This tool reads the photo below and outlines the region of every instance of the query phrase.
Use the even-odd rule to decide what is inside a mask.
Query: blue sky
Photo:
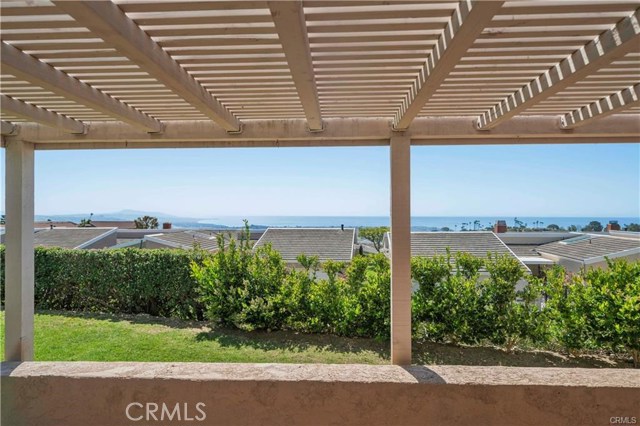
[[[387,215],[389,198],[389,164],[387,147],[357,148],[204,149],[164,150],[40,151],[36,154],[36,214],[103,213],[131,209],[194,217],[270,215]],[[420,216],[517,216],[640,216],[640,144],[601,144],[594,145],[467,146],[463,147],[412,147],[412,214]]]

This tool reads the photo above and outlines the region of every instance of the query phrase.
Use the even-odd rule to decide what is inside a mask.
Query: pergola
[[[34,150],[134,148],[390,146],[391,220],[392,235],[391,351],[393,364],[411,364],[410,191],[410,145],[597,143],[640,142],[640,12],[637,1],[467,1],[455,2],[375,1],[164,1],[3,1],[1,5],[1,93],[2,144],[6,149],[6,361],[24,361],[33,359],[34,271],[33,228],[34,206]]]

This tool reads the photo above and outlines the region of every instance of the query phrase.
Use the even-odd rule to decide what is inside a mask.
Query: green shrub
[[[538,303],[541,297],[540,282],[529,277],[529,285],[519,292],[516,291],[517,282],[525,277],[524,269],[518,260],[511,257],[488,254],[486,259],[477,258],[467,253],[456,253],[454,263],[448,251],[446,255],[427,258],[413,258],[412,263],[412,277],[419,285],[413,296],[412,311],[415,334],[430,340],[472,344],[484,340],[503,346],[508,350],[512,350],[517,343],[523,340],[539,342],[544,340],[545,327],[544,316]],[[488,278],[481,279],[481,272],[484,268],[488,274]]]
[[[590,284],[593,307],[591,316],[595,333],[595,338],[599,346],[609,348],[615,351],[624,351],[632,355],[636,368],[640,362],[640,262],[633,263],[623,260],[611,261],[607,260],[608,270],[592,269],[584,273],[584,280]]]
[[[340,325],[337,330],[340,334],[365,337],[369,336],[388,340],[390,333],[390,311],[391,283],[390,264],[388,258],[382,254],[355,257],[347,269],[344,284],[345,289],[342,314],[340,318]]]
[[[561,266],[555,266],[546,272],[546,292],[549,298],[545,307],[545,312],[552,322],[553,340],[562,346],[568,352],[575,355],[584,349],[595,347],[592,322],[588,317],[592,306],[591,292],[587,283],[582,280],[581,274],[568,274]]]
[[[593,268],[577,274],[568,275],[558,266],[547,272],[547,284],[550,298],[546,310],[552,321],[555,341],[563,346],[571,353],[577,353],[584,349],[602,348],[618,352],[626,352],[632,357],[636,366],[640,363],[640,262],[630,262],[623,259],[613,261],[607,260],[608,270]]]
[[[207,319],[226,325],[232,325],[245,329],[273,329],[281,327],[282,321],[281,298],[279,293],[286,276],[286,268],[281,256],[268,245],[258,248],[255,252],[250,249],[248,226],[238,242],[232,237],[227,244],[223,235],[218,235],[218,245],[221,249],[201,263],[193,262],[191,266],[192,275],[199,284],[200,301],[205,305]]]
[[[457,255],[456,258],[461,260],[454,270],[451,259],[451,254],[447,251],[446,255],[441,255],[428,258],[417,257],[412,260],[412,276],[419,285],[412,299],[412,313],[415,332],[429,340],[459,342],[470,342],[475,341],[476,322],[479,296],[476,285],[478,273],[481,264],[466,255]]]
[[[245,329],[276,329],[283,328],[306,332],[333,333],[344,335],[387,338],[389,334],[390,308],[390,271],[388,259],[382,254],[356,257],[349,266],[342,262],[326,261],[321,265],[317,257],[301,255],[297,258],[301,268],[288,269],[278,253],[268,245],[252,251],[242,239],[238,242],[232,239],[222,250],[198,264],[192,264],[192,272],[200,288],[200,299],[206,308],[207,319]],[[318,279],[320,269],[326,273],[327,279]]]
[[[37,247],[35,251],[35,285],[34,294],[36,309],[69,310],[114,313],[144,313],[152,315],[188,319],[202,318],[202,307],[197,299],[197,284],[190,274],[191,262],[199,263],[208,255],[200,251],[123,249],[107,250],[77,250]],[[4,247],[0,246],[1,262],[0,293],[4,304]]]

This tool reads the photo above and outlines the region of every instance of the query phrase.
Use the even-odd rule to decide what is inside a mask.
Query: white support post
[[[391,137],[390,141],[391,225],[391,248],[390,252],[391,258],[391,362],[395,365],[411,365],[411,359],[411,235],[410,198],[410,159],[411,141],[409,136],[399,134]]]
[[[34,151],[33,144],[24,142],[15,138],[7,138],[5,155],[6,165],[6,204],[5,299],[5,361],[33,361],[34,309]]]

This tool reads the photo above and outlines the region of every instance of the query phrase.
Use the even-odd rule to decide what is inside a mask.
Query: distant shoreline
[[[252,229],[261,230],[270,227],[312,227],[325,228],[345,226],[352,227],[389,226],[389,216],[383,216],[223,216],[213,217],[209,219],[184,218],[160,214],[156,214],[159,222],[170,222],[174,228],[185,229],[239,229],[243,227],[243,219],[247,219]],[[416,231],[436,231],[448,228],[452,231],[469,230],[483,230],[494,225],[497,220],[505,220],[508,226],[515,226],[515,218],[511,216],[413,216],[411,230]],[[631,223],[640,223],[640,217],[598,216],[569,217],[549,216],[520,216],[516,218],[529,228],[541,230],[552,224],[565,229],[574,224],[579,229],[592,221],[598,221],[604,226],[612,220],[617,221],[622,227]],[[119,214],[97,214],[93,216],[93,221],[119,221],[132,220],[138,217],[132,214]],[[45,221],[49,219],[55,221],[70,221],[78,223],[83,216],[75,214],[73,215],[36,215],[36,221]]]

